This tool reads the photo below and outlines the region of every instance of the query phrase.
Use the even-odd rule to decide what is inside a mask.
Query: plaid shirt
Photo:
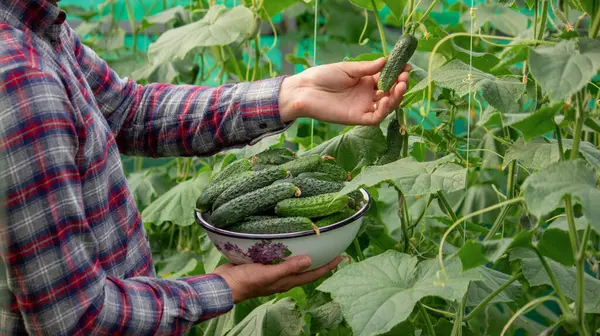
[[[278,101],[281,78],[214,88],[155,84],[143,86],[125,78],[120,78],[91,50],[83,45],[65,21],[65,13],[45,0],[0,0],[0,184],[5,204],[3,225],[0,229],[3,262],[6,269],[6,279],[0,279],[0,293],[9,290],[9,305],[0,308],[0,335],[26,334],[47,335],[183,334],[196,323],[229,311],[233,305],[230,289],[222,278],[216,275],[194,276],[173,281],[160,279],[156,275],[141,217],[128,188],[120,159],[120,153],[156,157],[209,155],[225,148],[253,143],[266,136],[283,131],[287,125],[280,120]]]

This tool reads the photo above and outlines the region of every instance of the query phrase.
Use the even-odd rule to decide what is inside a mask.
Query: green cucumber
[[[288,181],[292,183],[298,187],[301,191],[301,197],[309,197],[327,193],[332,193],[337,192],[343,189],[344,185],[343,183],[325,181],[317,179],[311,178],[299,177],[295,177],[295,178],[278,181],[274,183],[283,183],[284,181]]]
[[[320,219],[315,223],[317,227],[321,228],[329,225],[337,223],[346,219],[350,217],[356,213],[357,212],[347,207],[340,211]]]
[[[264,170],[268,168],[276,167],[276,165],[266,164],[257,164],[252,167],[253,172],[254,171],[259,171]]]
[[[209,183],[201,193],[199,197],[196,202],[196,208],[202,211],[205,211],[210,209],[213,202],[218,198],[221,193],[233,185],[237,184],[250,178],[255,173],[251,171],[244,171],[239,173],[232,175],[222,180],[213,183],[214,180]]]
[[[252,157],[252,164],[257,165],[257,164],[270,165],[279,165],[294,160],[296,157],[296,153],[291,150],[287,148],[271,148],[253,156]]]
[[[399,160],[401,155],[404,139],[403,135],[400,132],[400,123],[395,116],[390,122],[387,129],[387,151],[381,156],[377,162],[377,165],[384,165]]]
[[[256,172],[250,177],[231,186],[222,192],[215,200],[212,207],[213,210],[217,209],[222,205],[242,195],[269,185],[276,181],[286,177],[288,172],[278,166],[269,168]]]
[[[418,40],[413,36],[409,34],[405,34],[398,40],[390,54],[384,67],[380,74],[378,82],[378,89],[384,91],[389,91],[397,81],[398,77],[416,50],[418,45]]]
[[[295,197],[300,193],[298,188],[294,185],[290,183],[283,183],[279,184],[273,184],[242,195],[229,201],[216,209],[211,215],[212,224],[216,227],[221,228],[225,228],[239,222],[247,217],[261,212],[274,207],[281,201]]]
[[[274,234],[289,233],[305,231],[314,229],[314,224],[309,218],[301,217],[285,217],[281,218],[275,218],[260,220],[248,220],[234,225],[227,229],[230,231],[243,233],[260,234]]]
[[[332,158],[328,156],[310,155],[309,156],[301,157],[292,161],[280,165],[282,168],[290,172],[292,176],[296,176],[300,174],[300,173],[316,171],[321,164],[327,160],[331,160]]]
[[[349,181],[351,178],[351,174],[342,167],[332,161],[324,161],[316,168],[316,172],[321,172],[333,176],[336,180],[340,182]]]
[[[309,178],[332,182],[343,182],[346,180],[340,180],[339,178],[326,173],[320,172],[304,172],[306,173],[301,173],[296,177],[305,178]]]
[[[348,195],[342,195],[337,198],[337,193],[329,193],[303,198],[289,198],[281,201],[276,205],[275,210],[276,214],[283,217],[303,217],[314,218],[327,216],[341,210],[348,205],[349,199]]]
[[[227,178],[231,176],[239,173],[245,171],[249,171],[252,169],[252,165],[251,160],[244,158],[234,161],[225,167],[218,173],[214,176],[210,183],[216,183],[222,181]],[[211,185],[209,184],[207,188]]]

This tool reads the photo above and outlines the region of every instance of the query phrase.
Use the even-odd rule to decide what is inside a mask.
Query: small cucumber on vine
[[[232,185],[221,193],[214,202],[212,208],[213,210],[217,209],[222,205],[240,196],[269,185],[276,181],[286,177],[288,172],[278,166],[275,167],[269,168],[256,172],[251,176],[245,180],[244,180]]]
[[[291,150],[287,148],[271,148],[253,156],[251,160],[253,165],[259,165],[257,164],[268,165],[279,165],[296,159],[296,153]]]
[[[262,234],[275,234],[299,232],[310,230],[314,230],[318,234],[320,234],[318,228],[309,218],[303,217],[284,217],[280,218],[272,218],[261,220],[247,220],[235,225],[231,226],[228,230],[241,233]]]
[[[397,81],[398,77],[416,50],[418,45],[418,41],[417,38],[410,34],[403,34],[396,43],[388,58],[386,63],[380,74],[378,84],[378,89],[384,91],[389,91]]]
[[[342,195],[337,198],[337,193],[329,193],[305,198],[289,198],[281,201],[275,206],[275,211],[279,216],[288,217],[305,217],[309,218],[324,217],[339,211],[348,205],[349,199],[348,195]]]
[[[396,161],[400,158],[403,145],[404,139],[400,131],[400,124],[397,118],[394,116],[390,122],[387,129],[387,150],[379,159],[376,164],[379,165],[384,165]]]
[[[211,218],[212,224],[216,227],[221,228],[225,228],[239,222],[247,217],[264,211],[274,207],[282,200],[300,196],[300,189],[290,183],[282,183],[280,184],[273,184],[242,195],[224,204],[211,213]]]
[[[196,208],[201,211],[205,211],[210,209],[213,203],[221,193],[233,185],[237,184],[250,178],[255,173],[251,171],[243,171],[238,173],[217,181],[213,180],[205,188],[201,193],[196,202]]]

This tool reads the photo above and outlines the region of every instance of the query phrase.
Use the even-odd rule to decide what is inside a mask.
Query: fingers
[[[373,61],[351,62],[343,62],[338,64],[350,77],[354,78],[358,78],[366,76],[371,76],[381,71],[381,70],[385,64],[385,58],[380,58]]]
[[[289,259],[282,263],[275,265],[266,265],[263,274],[264,279],[268,282],[274,282],[278,280],[295,274],[301,272],[310,266],[312,262],[309,257],[303,256],[297,256]]]
[[[285,291],[286,291],[294,287],[303,285],[314,281],[324,276],[329,272],[335,268],[342,261],[342,257],[339,256],[327,264],[317,269],[306,272],[296,275],[291,276],[281,280],[279,285]]]

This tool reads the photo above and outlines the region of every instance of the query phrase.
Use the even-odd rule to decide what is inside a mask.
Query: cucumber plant
[[[411,63],[410,86],[399,109],[378,127],[352,127],[299,121],[282,135],[270,137],[254,146],[228,150],[207,158],[178,158],[159,160],[123,157],[131,190],[140,208],[160,277],[175,277],[208,273],[224,260],[192,218],[198,197],[208,195],[222,173],[244,158],[254,161],[253,174],[279,165],[294,166],[293,178],[309,178],[345,184],[336,194],[351,197],[364,186],[373,199],[359,233],[338,270],[321,281],[280,294],[237,305],[231,313],[195,326],[190,335],[235,335],[273,333],[297,335],[593,335],[600,332],[600,214],[599,210],[600,133],[600,3],[592,0],[565,1],[547,0],[466,2],[371,0],[319,0],[317,14],[313,2],[271,0],[235,2],[226,8],[221,2],[201,0],[150,13],[139,23],[131,10],[127,11],[135,43],[124,45],[116,11],[102,22],[90,19],[114,6],[104,6],[102,11],[79,10],[87,24],[77,29],[84,35],[84,42],[102,54],[119,73],[144,82],[215,85],[280,76],[290,64],[298,71],[316,64],[304,51],[316,47],[319,63],[389,58],[379,89],[386,91],[403,62]],[[299,158],[316,158],[302,169],[293,165],[284,148],[292,148]],[[188,37],[209,31],[222,31],[197,46]],[[321,220],[289,219],[296,224],[321,226]],[[280,65],[273,59],[280,48],[285,58]],[[147,38],[150,47],[144,51],[141,38]],[[282,30],[273,19],[283,17]],[[258,156],[270,147],[272,156]],[[284,316],[286,323],[271,323]],[[270,29],[256,29],[259,22]],[[136,2],[125,1],[130,10]],[[164,24],[167,32],[157,31]]]

